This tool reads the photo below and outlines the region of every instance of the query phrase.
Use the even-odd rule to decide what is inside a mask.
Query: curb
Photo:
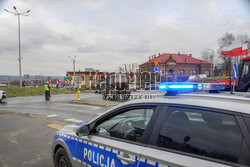
[[[116,102],[112,104],[100,104],[100,100],[96,100],[96,102],[94,103],[89,102],[85,101],[81,101],[73,100],[68,103],[77,104],[89,105],[93,106],[108,107],[112,107],[117,105],[121,103],[117,102]],[[101,101],[102,103],[104,102],[102,101]]]

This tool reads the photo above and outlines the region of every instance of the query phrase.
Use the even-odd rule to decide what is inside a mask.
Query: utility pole
[[[75,75],[75,59],[73,59],[73,65],[74,77]]]
[[[69,56],[67,57],[72,58],[73,62],[73,73],[74,79],[73,86],[74,88],[75,82],[75,78],[76,80],[75,75],[75,62],[76,56],[73,57]]]
[[[22,81],[21,66],[21,58],[22,60],[21,53],[21,43],[20,28],[20,16],[28,16],[30,12],[30,10],[29,10],[25,12],[21,12],[21,13],[17,11],[16,7],[14,6],[13,5],[14,12],[12,11],[8,11],[7,9],[3,9],[7,12],[13,14],[16,16],[18,16],[18,34],[19,50],[19,59],[18,57],[19,65],[19,73],[20,87],[22,87]]]

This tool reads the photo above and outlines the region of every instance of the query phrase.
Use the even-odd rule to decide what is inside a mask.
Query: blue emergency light
[[[160,84],[159,85],[159,90],[166,91],[181,91],[190,90],[188,91],[192,90],[196,90],[198,89],[198,85],[197,84],[189,83],[162,83]]]

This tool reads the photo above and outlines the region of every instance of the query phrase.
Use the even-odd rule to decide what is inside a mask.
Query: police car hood
[[[83,125],[89,122],[90,121],[84,121],[86,122],[81,122],[74,124],[67,125],[60,129],[59,131],[62,132],[76,132],[77,129]]]

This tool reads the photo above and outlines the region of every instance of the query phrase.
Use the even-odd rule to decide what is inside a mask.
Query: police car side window
[[[169,107],[168,112],[168,116],[166,120],[161,128],[160,133],[158,137],[158,141],[157,145],[160,147],[164,147],[170,149],[196,154],[204,156],[236,163],[237,163],[240,152],[242,141],[242,135],[234,116],[227,114],[212,112],[201,110],[182,108],[173,107]]]
[[[154,109],[150,108],[147,109],[143,108],[141,109],[132,109],[115,116],[112,117],[98,124],[95,128],[95,134],[103,136],[118,138],[131,141],[140,142],[142,138],[144,132],[153,113]]]
[[[244,118],[249,132],[250,132],[250,117],[246,117]]]

